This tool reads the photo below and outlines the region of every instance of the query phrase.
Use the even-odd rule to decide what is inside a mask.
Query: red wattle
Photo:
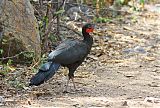
[[[90,28],[86,29],[86,32],[88,33],[93,32],[93,28]]]

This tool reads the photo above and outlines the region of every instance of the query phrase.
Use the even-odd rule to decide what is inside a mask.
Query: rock
[[[79,5],[81,6],[74,6],[69,8],[66,12],[67,16],[69,16],[71,20],[86,20],[84,19],[88,20],[86,19],[92,19],[93,17],[92,13],[91,15],[89,11],[91,10],[86,6],[84,5]]]
[[[134,50],[130,48],[126,49],[125,50],[124,48],[123,53],[127,54],[135,52],[134,51]]]
[[[37,21],[34,15],[34,10],[31,5],[29,0],[18,0],[14,1],[10,0],[0,0],[0,17],[1,15],[0,21],[2,21],[4,27],[3,34],[3,41],[6,41],[0,43],[0,47],[3,48],[3,53],[4,51],[3,57],[9,56],[13,56],[23,51],[31,51],[35,52],[35,57],[37,60],[40,56],[41,51],[40,42],[40,38],[38,28]]]
[[[0,106],[3,106],[5,102],[4,96],[0,96]]]
[[[80,11],[78,7],[71,7],[67,12],[67,14],[70,18],[72,20],[77,20],[81,18],[80,14],[79,16],[79,11]]]
[[[28,105],[31,105],[31,101],[29,99],[28,101]]]
[[[153,12],[155,12],[160,13],[160,4],[157,4],[153,5],[145,5],[145,7],[148,11]]]
[[[140,46],[136,46],[134,49],[134,51],[138,53],[145,54],[146,52],[144,48]]]
[[[153,87],[160,87],[160,86],[157,82],[153,82],[150,84],[148,84],[148,86]]]
[[[147,52],[144,48],[140,46],[137,46],[133,48],[128,48],[123,50],[123,53],[127,54],[132,53],[143,54],[147,54]]]
[[[160,98],[148,97],[147,96],[144,100],[145,102],[156,103],[160,103]]]

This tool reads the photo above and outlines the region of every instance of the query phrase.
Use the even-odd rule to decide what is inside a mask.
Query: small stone
[[[5,102],[5,100],[3,96],[0,96],[0,106],[3,106]]]
[[[134,77],[134,75],[130,74],[124,76],[130,78],[133,77]]]
[[[148,86],[153,87],[160,87],[160,86],[157,82],[153,82],[150,84],[148,84]]]
[[[28,104],[31,105],[31,101],[28,101]]]
[[[146,102],[155,103],[160,103],[160,99],[158,98],[151,97],[147,97],[143,100]]]
[[[127,101],[123,101],[125,102],[121,105],[124,106],[128,106]]]
[[[72,106],[77,107],[79,106],[79,104],[75,104]]]
[[[152,72],[157,72],[159,70],[157,69],[153,69]]]

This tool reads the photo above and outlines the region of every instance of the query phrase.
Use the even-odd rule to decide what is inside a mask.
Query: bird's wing
[[[66,41],[60,44],[56,49],[57,50],[52,51],[49,55],[48,58],[49,60],[53,60],[55,62],[63,64],[69,64],[82,60],[87,56],[88,52],[88,48],[87,44],[84,43],[80,41],[72,40],[68,40],[70,41]]]

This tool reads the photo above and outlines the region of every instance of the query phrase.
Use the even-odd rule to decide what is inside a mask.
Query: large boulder
[[[40,37],[38,28],[37,21],[34,15],[34,10],[31,4],[30,5],[30,0],[0,0],[0,19],[1,33],[3,32],[3,37],[2,39],[2,34],[0,40],[1,41],[0,45],[0,49],[3,49],[3,54],[0,56],[5,57],[10,57],[15,55],[24,51],[33,51],[37,60],[40,56],[41,52],[40,41]],[[21,58],[20,58],[18,59],[23,59]],[[3,26],[3,30],[2,28]],[[22,57],[22,54],[21,55]]]

